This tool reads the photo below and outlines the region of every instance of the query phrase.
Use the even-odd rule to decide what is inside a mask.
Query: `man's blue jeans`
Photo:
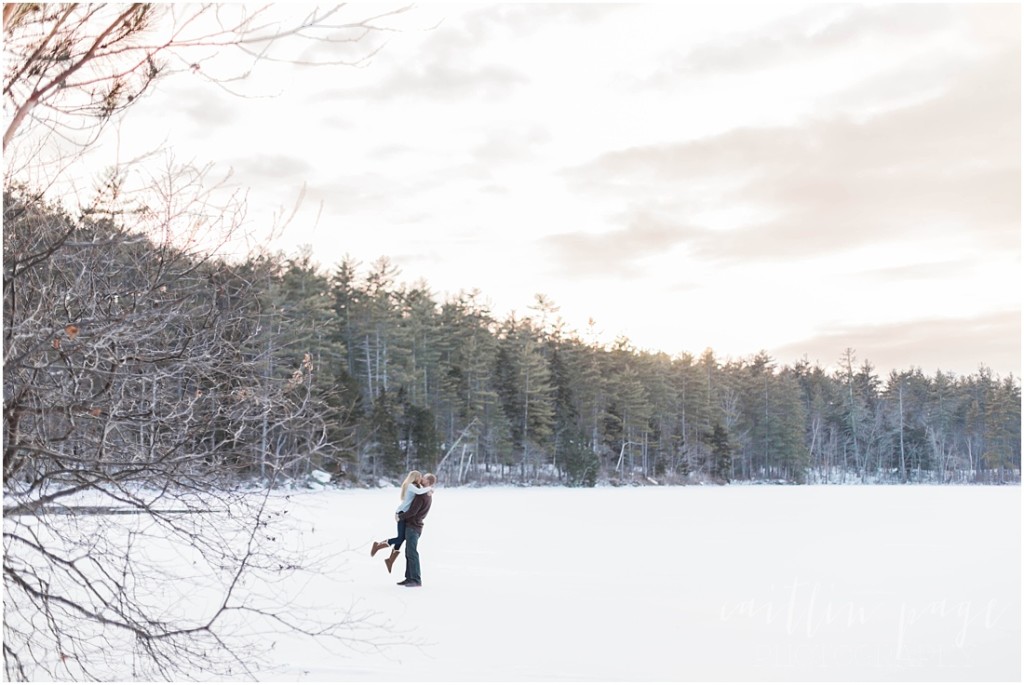
[[[421,583],[420,561],[418,551],[418,543],[421,532],[411,527],[407,527],[405,532],[406,536],[405,554],[406,558],[406,570],[405,577],[407,581]]]

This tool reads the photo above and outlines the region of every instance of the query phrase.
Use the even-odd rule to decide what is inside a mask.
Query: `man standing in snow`
[[[408,587],[421,587],[422,583],[418,550],[418,542],[423,529],[423,522],[431,506],[432,501],[430,493],[416,495],[407,511],[399,513],[399,520],[404,521],[406,525],[406,536],[405,549],[406,563],[405,580],[396,584]],[[436,482],[436,476],[428,473],[423,476],[422,485],[432,487]]]

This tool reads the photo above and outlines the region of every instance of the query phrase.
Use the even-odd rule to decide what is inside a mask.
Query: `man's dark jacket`
[[[421,533],[423,529],[423,522],[432,504],[432,499],[430,494],[421,494],[415,496],[408,510],[399,514],[399,518],[406,523],[407,527],[411,527]]]

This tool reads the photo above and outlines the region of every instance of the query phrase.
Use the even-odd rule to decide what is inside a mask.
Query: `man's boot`
[[[387,542],[374,542],[372,548],[371,553],[371,557],[375,555],[380,550],[389,546]]]
[[[399,557],[400,551],[396,549],[392,551],[391,555],[385,561],[389,573],[393,572],[392,571],[392,567],[395,561]]]

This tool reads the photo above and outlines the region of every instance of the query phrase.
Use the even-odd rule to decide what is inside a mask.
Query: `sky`
[[[399,267],[401,282],[425,281],[439,299],[477,289],[496,317],[529,315],[538,293],[553,301],[568,327],[604,345],[623,335],[637,348],[739,360],[765,350],[782,366],[804,358],[832,369],[848,347],[882,373],[911,367],[971,374],[984,364],[1000,375],[1020,375],[1021,11],[1019,4],[560,4],[426,3],[380,22],[390,28],[353,43],[308,42],[293,47],[306,63],[374,56],[359,67],[308,67],[265,62],[227,92],[190,73],[167,79],[126,116],[117,133],[116,158],[124,159],[163,142],[179,157],[208,161],[249,192],[248,222],[258,232],[303,201],[272,247],[293,253],[305,244],[326,271],[349,255],[366,269],[382,255]],[[231,72],[228,56],[202,62],[203,75]],[[350,16],[380,12],[386,5],[354,5]]]

